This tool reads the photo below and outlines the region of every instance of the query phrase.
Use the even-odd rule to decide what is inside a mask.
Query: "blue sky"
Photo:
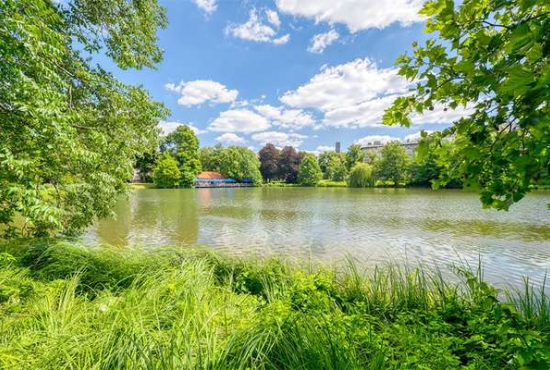
[[[381,126],[381,114],[396,96],[405,94],[410,85],[398,75],[393,63],[398,55],[411,50],[412,41],[425,41],[422,18],[416,13],[422,0],[278,0],[271,1],[234,0],[160,0],[167,10],[170,25],[159,33],[159,43],[165,52],[164,59],[155,69],[121,71],[109,62],[102,61],[117,77],[127,83],[144,85],[155,99],[162,101],[172,112],[170,119],[160,125],[166,130],[174,129],[179,124],[188,124],[195,128],[202,147],[218,143],[244,145],[258,150],[268,141],[280,147],[290,144],[309,151],[323,151],[339,140],[344,148],[355,142],[365,143],[374,140],[403,139],[422,130],[440,130],[464,111],[444,112],[440,106],[427,116],[414,118],[415,125],[410,129]]]

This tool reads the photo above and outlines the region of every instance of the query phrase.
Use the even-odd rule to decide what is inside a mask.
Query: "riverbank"
[[[550,319],[547,299],[530,289],[519,295],[509,295],[510,304],[497,300],[497,291],[466,271],[458,271],[465,284],[446,283],[439,274],[421,270],[375,269],[364,275],[352,266],[338,273],[329,269],[299,270],[278,260],[242,261],[219,256],[199,249],[159,249],[149,252],[137,249],[87,248],[63,242],[41,240],[0,245],[0,367],[14,369],[79,369],[102,368],[163,369],[199,368],[218,369],[364,369],[424,368],[429,369],[490,369],[549,368]]]

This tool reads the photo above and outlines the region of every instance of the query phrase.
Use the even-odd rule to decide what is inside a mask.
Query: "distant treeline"
[[[143,182],[154,182],[158,188],[192,187],[195,178],[201,171],[216,171],[226,177],[241,181],[247,180],[257,185],[264,183],[279,183],[315,186],[322,180],[348,185],[352,187],[389,186],[440,186],[455,187],[463,185],[460,180],[447,175],[442,163],[447,163],[453,155],[453,141],[441,141],[437,136],[424,135],[412,157],[399,142],[389,142],[381,150],[365,152],[359,144],[352,144],[346,152],[325,151],[316,156],[310,153],[299,151],[290,145],[280,149],[269,143],[264,146],[257,154],[248,148],[237,146],[224,147],[219,144],[215,146],[199,148],[199,140],[189,127],[182,125],[161,140],[159,147],[153,152],[147,153],[136,160],[136,167]],[[454,158],[457,166],[460,162],[459,158]]]

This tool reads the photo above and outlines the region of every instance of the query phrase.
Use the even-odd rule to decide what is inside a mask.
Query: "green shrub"
[[[298,176],[298,182],[302,185],[311,186],[315,186],[322,178],[322,173],[319,165],[315,157],[311,154],[307,154],[304,158],[300,165]]]
[[[353,167],[351,171],[348,179],[348,183],[350,187],[359,188],[370,187],[374,186],[374,180],[373,171],[371,166],[365,163],[358,163]]]
[[[156,187],[161,188],[174,188],[178,186],[181,177],[181,173],[178,167],[178,163],[172,156],[169,152],[165,152],[163,156],[159,161],[157,165],[153,171],[153,180]]]

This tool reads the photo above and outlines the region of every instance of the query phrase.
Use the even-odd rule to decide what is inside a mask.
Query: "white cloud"
[[[161,130],[161,135],[167,135],[172,132],[178,127],[182,125],[186,125],[191,128],[192,131],[197,135],[201,134],[206,132],[206,131],[196,127],[192,124],[185,124],[180,122],[172,121],[160,121],[158,125],[158,126]]]
[[[217,7],[216,0],[192,0],[197,6],[207,14],[209,15],[216,11]]]
[[[316,75],[306,84],[293,91],[286,92],[279,100],[290,106],[300,108],[316,108],[326,112],[334,109],[352,106],[380,96],[406,92],[408,84],[403,78],[397,75],[397,69],[393,68],[380,69],[366,57],[365,59],[357,59],[351,62],[333,67],[322,66],[320,73]]]
[[[316,152],[320,153],[329,151],[333,151],[336,149],[332,146],[319,146],[316,148]]]
[[[269,105],[261,105],[255,107],[256,111],[273,122],[272,124],[286,129],[297,130],[314,125],[315,119],[309,114],[300,109],[286,109],[283,107],[276,107]]]
[[[185,82],[181,82],[177,85],[169,83],[164,86],[167,90],[175,92],[181,95],[178,100],[178,104],[186,106],[200,105],[206,102],[214,103],[233,103],[237,98],[238,94],[238,90],[229,90],[222,84],[218,82],[210,80],[194,80],[196,81]]]
[[[407,135],[403,140],[403,142],[408,143],[412,143],[419,142],[421,138],[421,135],[422,131],[418,131],[418,132],[411,134]],[[432,133],[435,131],[427,130],[422,130],[424,131],[428,134]]]
[[[388,26],[393,23],[397,22],[404,26],[423,21],[423,17],[417,13],[425,0],[341,0],[337,1],[331,0],[276,0],[276,4],[280,12],[313,19],[317,22],[326,22],[330,24],[340,23],[345,24],[352,33],[371,28],[377,28],[381,29]]]
[[[308,48],[308,51],[315,53],[322,53],[327,46],[331,45],[334,41],[338,40],[339,36],[338,32],[333,29],[327,32],[315,35],[312,39],[311,44]]]
[[[247,142],[246,141],[245,139],[233,133],[225,133],[215,139],[218,142],[230,145],[241,145]]]
[[[372,145],[379,144],[385,144],[389,142],[396,141],[401,142],[403,141],[399,138],[386,135],[369,135],[355,141],[356,144],[360,144],[362,146]]]
[[[266,13],[268,22],[278,28],[280,25],[280,20],[277,12],[272,10],[267,10]]]
[[[226,34],[233,36],[233,37],[251,41],[272,43],[278,45],[286,43],[290,40],[290,36],[288,34],[278,37],[279,27],[280,22],[277,13],[269,10],[265,13],[265,17],[271,25],[265,24],[261,18],[261,14],[255,9],[252,9],[249,14],[249,19],[246,23],[240,24],[231,24],[225,29]]]
[[[290,35],[288,34],[285,35],[274,39],[273,38],[272,42],[277,45],[281,45],[287,43],[290,39]]]
[[[349,128],[382,126],[382,119],[384,112],[398,96],[407,95],[412,84],[398,74],[397,68],[378,68],[375,63],[366,58],[331,67],[324,66],[309,82],[293,91],[286,92],[280,99],[284,104],[294,108],[320,110],[323,114],[322,127],[340,127]],[[435,105],[433,111],[426,111],[424,115],[412,114],[411,121],[416,124],[431,123],[449,123],[471,112],[471,110],[463,108],[445,111],[445,107],[441,105]]]
[[[314,150],[306,150],[304,151],[310,153],[318,157],[321,153],[325,152],[334,151],[335,149],[334,147],[330,146],[319,146]]]
[[[278,147],[291,146],[295,147],[299,147],[308,136],[294,133],[288,133],[273,131],[268,131],[252,135],[252,139],[263,145],[270,143]]]
[[[243,109],[227,110],[220,113],[219,117],[213,120],[208,127],[210,131],[221,132],[248,133],[263,131],[271,127],[270,122],[264,117],[249,110]]]

